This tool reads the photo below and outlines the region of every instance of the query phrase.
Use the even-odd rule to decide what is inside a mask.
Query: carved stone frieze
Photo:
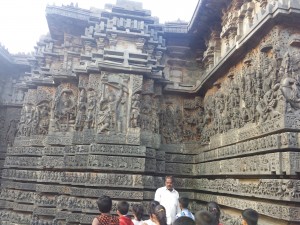
[[[299,166],[298,159],[299,155],[298,152],[278,152],[276,153],[272,153],[261,155],[252,156],[240,158],[236,158],[230,159],[204,163],[196,164],[194,168],[195,170],[195,175],[237,175],[241,174],[246,175],[254,175],[252,174],[261,175],[270,175],[275,174],[279,175],[283,174],[292,175],[296,175],[299,170]]]
[[[1,185],[2,188],[13,189],[22,190],[35,191],[36,187],[36,183],[25,183],[12,181],[6,180],[2,180]],[[14,178],[13,176],[12,178]]]
[[[225,194],[226,193],[230,194],[234,193],[236,195],[256,197],[269,199],[291,201],[295,202],[299,202],[300,196],[300,191],[299,186],[300,180],[294,179],[288,179],[290,180],[282,179],[261,179],[256,182],[251,182],[246,180],[230,179],[217,179],[213,180],[205,179],[200,179],[194,180],[190,179],[191,184],[195,189],[203,191],[216,192]],[[181,182],[188,182],[188,180],[185,180]]]
[[[277,149],[283,150],[291,148],[295,149],[299,149],[299,134],[292,132],[285,132],[287,133],[275,134],[271,135],[260,138],[254,139],[247,141],[215,149],[215,145],[210,145],[198,149],[202,152],[195,156],[195,162],[202,162],[232,157],[238,156],[242,156],[248,154],[255,154],[261,152],[271,152]],[[213,149],[210,152],[209,149]]]

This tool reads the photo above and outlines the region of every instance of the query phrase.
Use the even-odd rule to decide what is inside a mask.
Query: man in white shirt
[[[155,198],[154,200],[159,202],[160,204],[164,206],[166,210],[167,224],[170,225],[174,222],[176,218],[176,214],[180,212],[179,201],[178,202],[179,196],[179,195],[177,191],[173,188],[173,183],[174,179],[173,176],[166,176],[165,179],[165,186],[157,189],[155,194]]]

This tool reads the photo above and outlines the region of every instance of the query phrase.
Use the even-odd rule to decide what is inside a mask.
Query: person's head
[[[188,208],[189,203],[189,199],[186,197],[180,197],[179,200],[179,204],[181,209],[184,209]]]
[[[213,225],[214,223],[214,219],[212,215],[207,211],[203,211],[205,210],[196,212],[195,217],[195,221],[196,225]]]
[[[213,202],[208,202],[207,206],[207,210],[213,217],[217,223],[219,223],[220,215],[221,215],[221,211],[219,205],[215,202],[211,201]]]
[[[258,212],[254,210],[249,208],[250,209],[245,209],[242,213],[242,225],[257,225],[258,220],[259,216]]]
[[[125,215],[127,214],[129,210],[129,206],[128,202],[124,201],[120,201],[119,203],[118,201],[117,208],[117,213],[120,215]]]
[[[143,212],[144,214],[144,209],[142,205],[140,204],[134,204],[132,207],[132,211],[134,216],[137,221],[141,221],[142,220]]]
[[[173,188],[173,184],[174,180],[173,176],[166,176],[165,179],[165,186],[166,186],[168,190],[172,190]]]
[[[161,225],[167,225],[166,211],[164,207],[165,206],[159,205],[155,206],[154,208],[150,208],[150,219],[155,223]]]
[[[104,195],[100,197],[99,197],[97,201],[97,204],[100,212],[103,213],[109,213],[111,210],[112,206],[112,202],[111,198],[105,195]]]
[[[195,221],[189,217],[185,216],[182,216],[178,218],[174,221],[173,225],[195,225]]]
[[[158,201],[152,200],[149,205],[149,213],[153,212],[156,206],[160,205],[160,203]]]

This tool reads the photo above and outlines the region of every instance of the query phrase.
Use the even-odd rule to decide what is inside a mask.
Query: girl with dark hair
[[[150,202],[149,207],[148,209],[150,214],[154,211],[155,207],[159,205],[159,202],[154,200]],[[152,222],[151,218],[149,219],[144,221],[143,225],[155,225],[153,221]]]
[[[142,225],[143,223],[142,217],[143,217],[144,210],[143,206],[139,204],[136,204],[132,206],[132,210],[134,218],[132,220],[133,224],[136,225]]]
[[[214,224],[219,225],[223,225],[220,222],[221,211],[219,205],[215,202],[211,201],[213,202],[208,202],[207,207],[207,211],[213,216],[214,220]]]
[[[164,207],[165,206],[159,205],[158,205],[154,208],[150,209],[150,218],[155,225],[167,225],[166,211]]]

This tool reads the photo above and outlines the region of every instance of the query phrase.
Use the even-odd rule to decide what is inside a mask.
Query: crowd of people
[[[171,176],[166,176],[165,181],[165,186],[157,189],[155,195],[155,199],[151,201],[148,209],[150,218],[147,220],[143,220],[144,210],[143,206],[140,204],[136,204],[131,207],[133,218],[128,215],[130,206],[127,201],[120,201],[117,205],[117,216],[110,214],[112,207],[112,201],[110,197],[106,196],[102,196],[96,201],[100,212],[100,215],[93,220],[92,225],[222,225],[220,220],[221,212],[219,205],[215,202],[209,202],[207,205],[206,210],[202,210],[195,213],[195,215],[188,209],[189,201],[188,197],[179,197],[178,193],[173,186],[174,178]],[[257,225],[258,221],[259,215],[255,210],[249,208],[244,210],[241,215],[242,219],[241,225]]]

